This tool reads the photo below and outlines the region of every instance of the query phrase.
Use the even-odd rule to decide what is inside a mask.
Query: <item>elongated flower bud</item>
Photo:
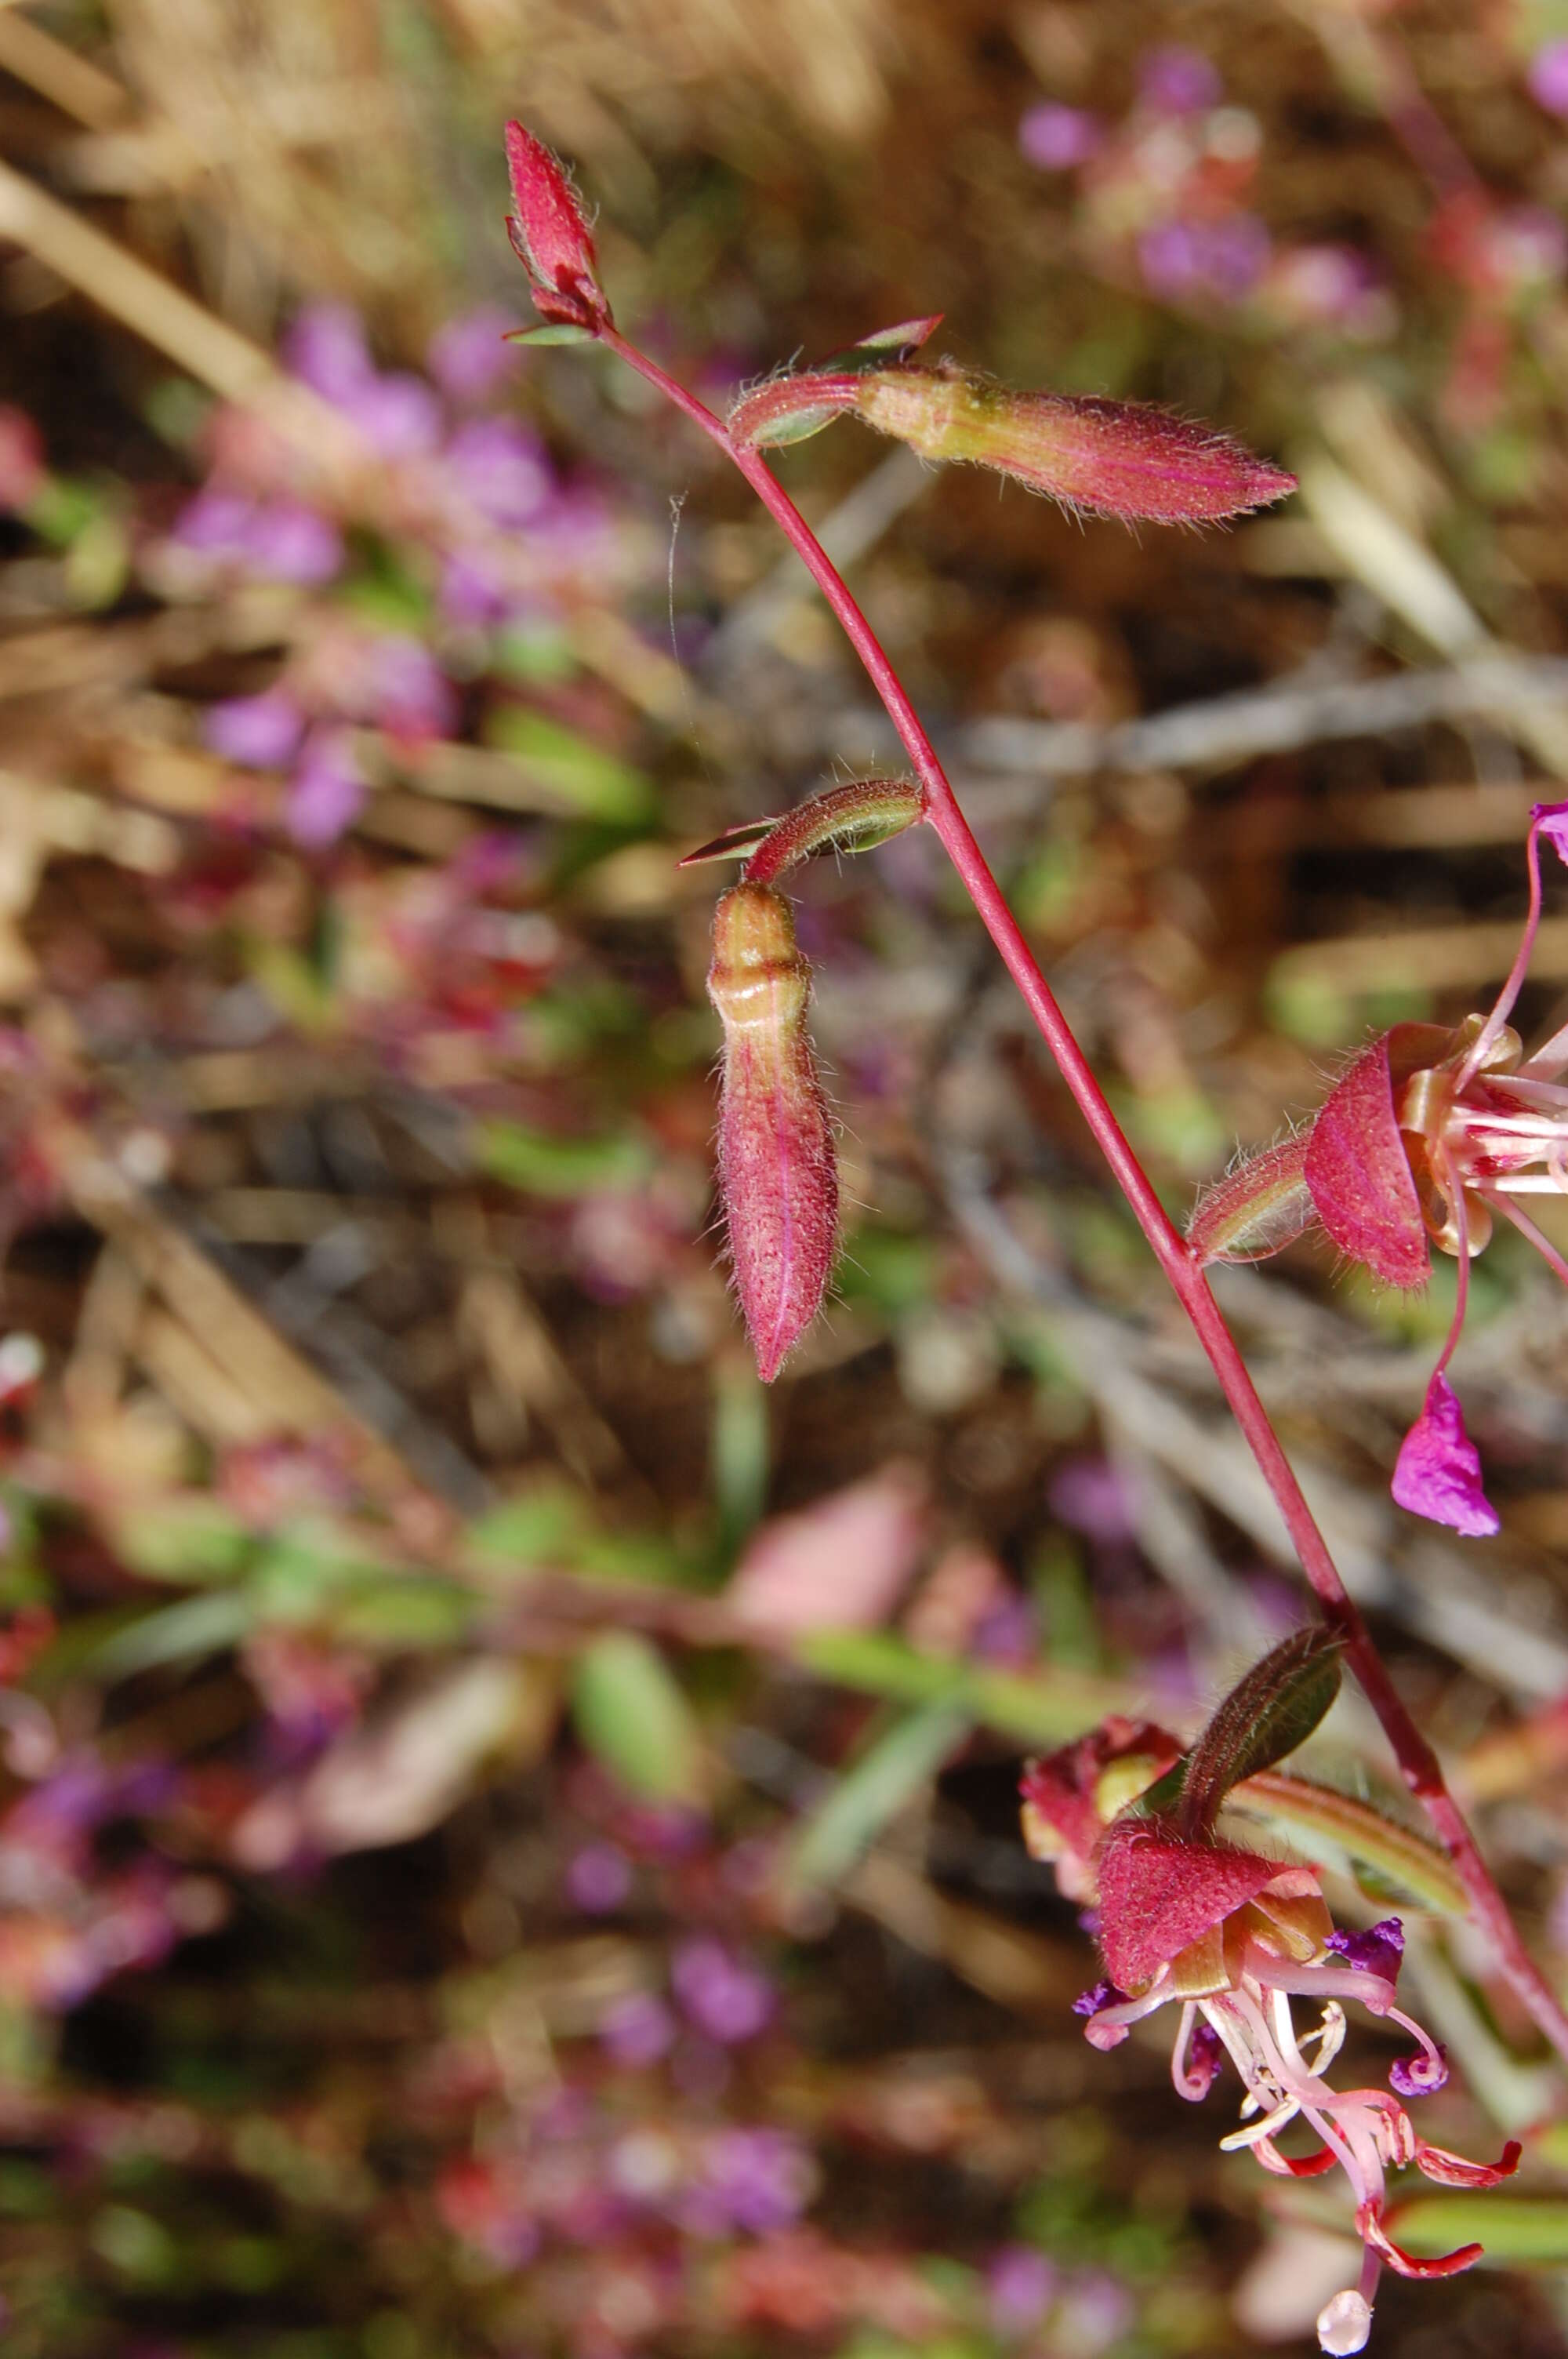
[[[935,461],[975,462],[993,467],[1069,506],[1117,517],[1175,523],[1211,523],[1270,503],[1293,488],[1294,477],[1259,459],[1227,436],[1195,426],[1161,409],[1097,397],[1013,391],[948,365],[934,368],[908,365],[865,375],[858,380],[855,407],[864,421]],[[823,399],[838,401],[838,388],[824,389]]]
[[[831,1120],[819,1081],[807,1024],[811,980],[809,963],[797,948],[790,903],[773,887],[742,880],[722,897],[715,911],[714,952],[707,984],[724,1032],[719,1144],[719,1184],[728,1228],[735,1285],[762,1379],[769,1383],[820,1307],[833,1264],[838,1231],[838,1179]]]
[[[528,273],[535,306],[546,322],[591,330],[610,318],[609,304],[599,280],[595,250],[583,212],[567,172],[555,154],[518,122],[508,122],[504,136],[509,177],[516,212],[506,223],[511,244]]]

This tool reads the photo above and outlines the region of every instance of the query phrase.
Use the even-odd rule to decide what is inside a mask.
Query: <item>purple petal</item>
[[[485,305],[445,323],[434,335],[426,358],[429,375],[450,401],[461,404],[484,402],[516,363],[516,354],[503,340],[521,323],[515,314],[498,306]]]
[[[342,542],[335,524],[319,513],[297,502],[277,502],[254,510],[243,534],[243,555],[255,571],[275,580],[302,586],[316,586],[333,579],[343,562]]]
[[[1424,2050],[1409,2058],[1397,2060],[1390,2068],[1389,2083],[1397,2094],[1408,2099],[1434,2093],[1445,2085],[1448,2076],[1445,2049],[1438,2045],[1436,2065]]]
[[[1148,55],[1140,76],[1140,94],[1144,103],[1162,113],[1182,114],[1198,112],[1217,104],[1221,93],[1221,80],[1215,67],[1203,54],[1179,44],[1158,48]]]
[[[1202,2021],[1195,2027],[1188,2048],[1186,2077],[1191,2092],[1200,2100],[1207,2092],[1218,2071],[1226,2052],[1223,2041],[1210,2024]]]
[[[989,2321],[994,2333],[1009,2340],[1033,2332],[1056,2295],[1059,2273],[1046,2255],[1032,2245],[1017,2245],[1005,2246],[994,2256],[985,2272]]]
[[[1391,1984],[1397,1984],[1404,1949],[1402,1924],[1398,1918],[1389,1918],[1364,1930],[1336,1930],[1328,1935],[1325,1947],[1346,1960],[1351,1967],[1372,1973]]]
[[[1099,148],[1103,135],[1098,118],[1083,110],[1055,103],[1043,103],[1028,110],[1018,125],[1018,146],[1024,159],[1043,170],[1062,171],[1074,168],[1087,160]]]
[[[1535,52],[1527,70],[1526,82],[1530,93],[1543,109],[1560,116],[1568,116],[1568,39],[1559,39],[1548,43]]]
[[[1557,804],[1538,804],[1533,807],[1531,816],[1538,827],[1540,833],[1549,841],[1564,863],[1568,864],[1568,803]]]
[[[553,491],[553,478],[544,447],[537,438],[512,420],[490,418],[471,419],[458,427],[448,444],[446,457],[460,492],[486,517],[503,527],[524,525],[540,511]]]
[[[1103,1979],[1072,2001],[1072,2013],[1081,2017],[1091,2017],[1108,2006],[1123,2002],[1126,1995],[1109,1979]]]
[[[612,2003],[600,2023],[599,2037],[611,2060],[627,2070],[644,2069],[665,2055],[676,2038],[676,2020],[665,2002],[654,1993],[632,1992]]]
[[[417,742],[450,735],[456,724],[458,711],[456,691],[421,640],[406,635],[389,635],[374,642],[368,666],[367,714],[402,742]]]
[[[1172,220],[1151,228],[1141,235],[1138,247],[1140,267],[1147,288],[1157,297],[1167,299],[1185,293],[1200,277],[1201,264],[1198,243],[1193,230],[1184,223]]]
[[[492,566],[484,560],[460,554],[452,556],[444,566],[437,599],[443,620],[460,627],[487,627],[500,623],[511,612],[512,602]]]
[[[254,502],[240,495],[208,487],[184,506],[173,527],[172,538],[188,548],[221,556],[236,556],[243,550],[255,513]]]
[[[346,406],[374,375],[360,316],[350,306],[330,300],[308,305],[297,317],[284,342],[284,356],[292,372],[324,398],[341,407]]]
[[[338,841],[357,816],[364,799],[364,782],[345,734],[338,732],[318,732],[308,742],[290,786],[287,809],[287,825],[296,842],[305,849],[321,849]]]
[[[374,449],[384,457],[396,459],[424,455],[436,448],[442,429],[438,398],[424,380],[410,374],[398,373],[371,376],[341,404]]]
[[[225,700],[209,706],[201,720],[202,736],[210,749],[226,760],[258,768],[281,766],[290,759],[297,748],[306,726],[306,716],[295,699],[283,690],[276,688],[254,695]]]
[[[611,1843],[594,1843],[579,1849],[567,1866],[565,1880],[568,1896],[572,1904],[585,1914],[608,1914],[621,1908],[631,1890],[632,1868],[623,1852]]]
[[[709,1937],[697,1936],[681,1945],[672,1962],[672,1983],[680,2004],[697,2030],[723,2045],[737,2045],[758,2036],[773,2016],[773,1992],[762,1974],[732,1957],[722,1943]]]
[[[1469,1537],[1492,1536],[1500,1529],[1500,1519],[1483,1493],[1479,1455],[1465,1430],[1458,1401],[1441,1371],[1431,1379],[1422,1412],[1401,1444],[1390,1489],[1397,1504]]]

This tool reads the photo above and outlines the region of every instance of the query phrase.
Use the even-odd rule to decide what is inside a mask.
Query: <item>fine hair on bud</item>
[[[770,885],[743,879],[721,897],[715,909],[713,957],[707,986],[724,1029],[717,1171],[736,1289],[762,1380],[770,1383],[821,1306],[835,1259],[838,1223],[838,1190],[833,1128],[808,1029],[810,964],[797,947],[790,903]]]

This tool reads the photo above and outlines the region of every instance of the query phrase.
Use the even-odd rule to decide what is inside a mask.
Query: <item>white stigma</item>
[[[1346,2288],[1336,2293],[1319,2314],[1316,2324],[1320,2350],[1333,2359],[1346,2359],[1365,2349],[1370,2333],[1372,2309],[1365,2298],[1357,2288]]]

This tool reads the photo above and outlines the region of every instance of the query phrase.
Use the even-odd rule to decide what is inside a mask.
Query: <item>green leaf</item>
[[[1187,1835],[1208,1835],[1227,1792],[1242,1779],[1267,1769],[1298,1747],[1322,1721],[1337,1694],[1341,1673],[1342,1645],[1318,1624],[1298,1629],[1253,1666],[1227,1695],[1188,1755],[1180,1806],[1181,1830]]]
[[[1057,1745],[1087,1732],[1111,1712],[1132,1709],[1137,1700],[1130,1684],[1075,1672],[1046,1669],[1030,1674],[989,1670],[922,1653],[892,1634],[879,1631],[820,1630],[805,1635],[795,1646],[795,1658],[816,1674],[853,1690],[913,1705],[944,1701],[973,1721],[1026,1745]]]
[[[1389,1818],[1374,1804],[1300,1777],[1270,1771],[1258,1774],[1230,1791],[1225,1808],[1266,1825],[1315,1859],[1329,1852],[1328,1865],[1343,1860],[1370,1871],[1379,1884],[1379,1899],[1403,1894],[1421,1905],[1452,1915],[1465,1915],[1469,1904],[1463,1885],[1444,1853],[1409,1828]]]
[[[937,1700],[897,1719],[878,1734],[837,1780],[821,1804],[806,1815],[791,1846],[784,1868],[784,1882],[796,1887],[837,1885],[915,1794],[922,1791],[969,1732],[970,1719],[963,1705]]]
[[[1393,2239],[1420,2256],[1436,2256],[1473,2241],[1483,2245],[1487,2260],[1497,2265],[1527,2263],[1559,2264],[1568,2261],[1568,2200],[1507,2196],[1482,2192],[1419,2196],[1392,2209],[1385,2223]]]
[[[597,338],[591,331],[568,322],[546,322],[506,332],[500,340],[535,346],[571,345],[596,342]]]
[[[468,1527],[467,1545],[483,1556],[509,1558],[517,1571],[575,1564],[589,1526],[588,1506],[581,1495],[564,1484],[545,1482],[484,1513]]]
[[[232,1587],[202,1593],[157,1609],[113,1633],[94,1650],[91,1668],[100,1678],[115,1679],[220,1652],[237,1643],[248,1632],[255,1617],[254,1603],[244,1592]]]
[[[697,1804],[702,1799],[705,1783],[698,1731],[686,1698],[657,1649],[639,1634],[613,1630],[594,1640],[579,1658],[573,1687],[573,1713],[579,1736],[587,1748],[633,1792],[657,1801]]]
[[[642,1140],[623,1131],[597,1138],[560,1136],[505,1120],[477,1124],[470,1138],[476,1169],[528,1193],[571,1201],[597,1190],[631,1187],[647,1177],[649,1155]]]
[[[927,341],[943,321],[944,314],[934,314],[901,322],[873,332],[829,357],[817,365],[823,373],[848,374],[871,374],[907,359]]]
[[[528,773],[532,782],[569,813],[622,827],[640,825],[654,815],[654,788],[647,776],[604,748],[546,715],[520,705],[508,703],[494,708],[486,718],[483,734],[487,743],[512,756]]]
[[[251,1548],[250,1535],[243,1521],[211,1496],[200,1495],[122,1510],[114,1517],[113,1535],[117,1552],[129,1569],[144,1579],[189,1584],[221,1582],[240,1573]]]
[[[332,1609],[329,1619],[333,1636],[340,1640],[385,1649],[418,1649],[446,1647],[458,1644],[468,1633],[474,1620],[477,1600],[459,1584],[432,1576],[410,1575],[375,1579],[350,1591]]]

